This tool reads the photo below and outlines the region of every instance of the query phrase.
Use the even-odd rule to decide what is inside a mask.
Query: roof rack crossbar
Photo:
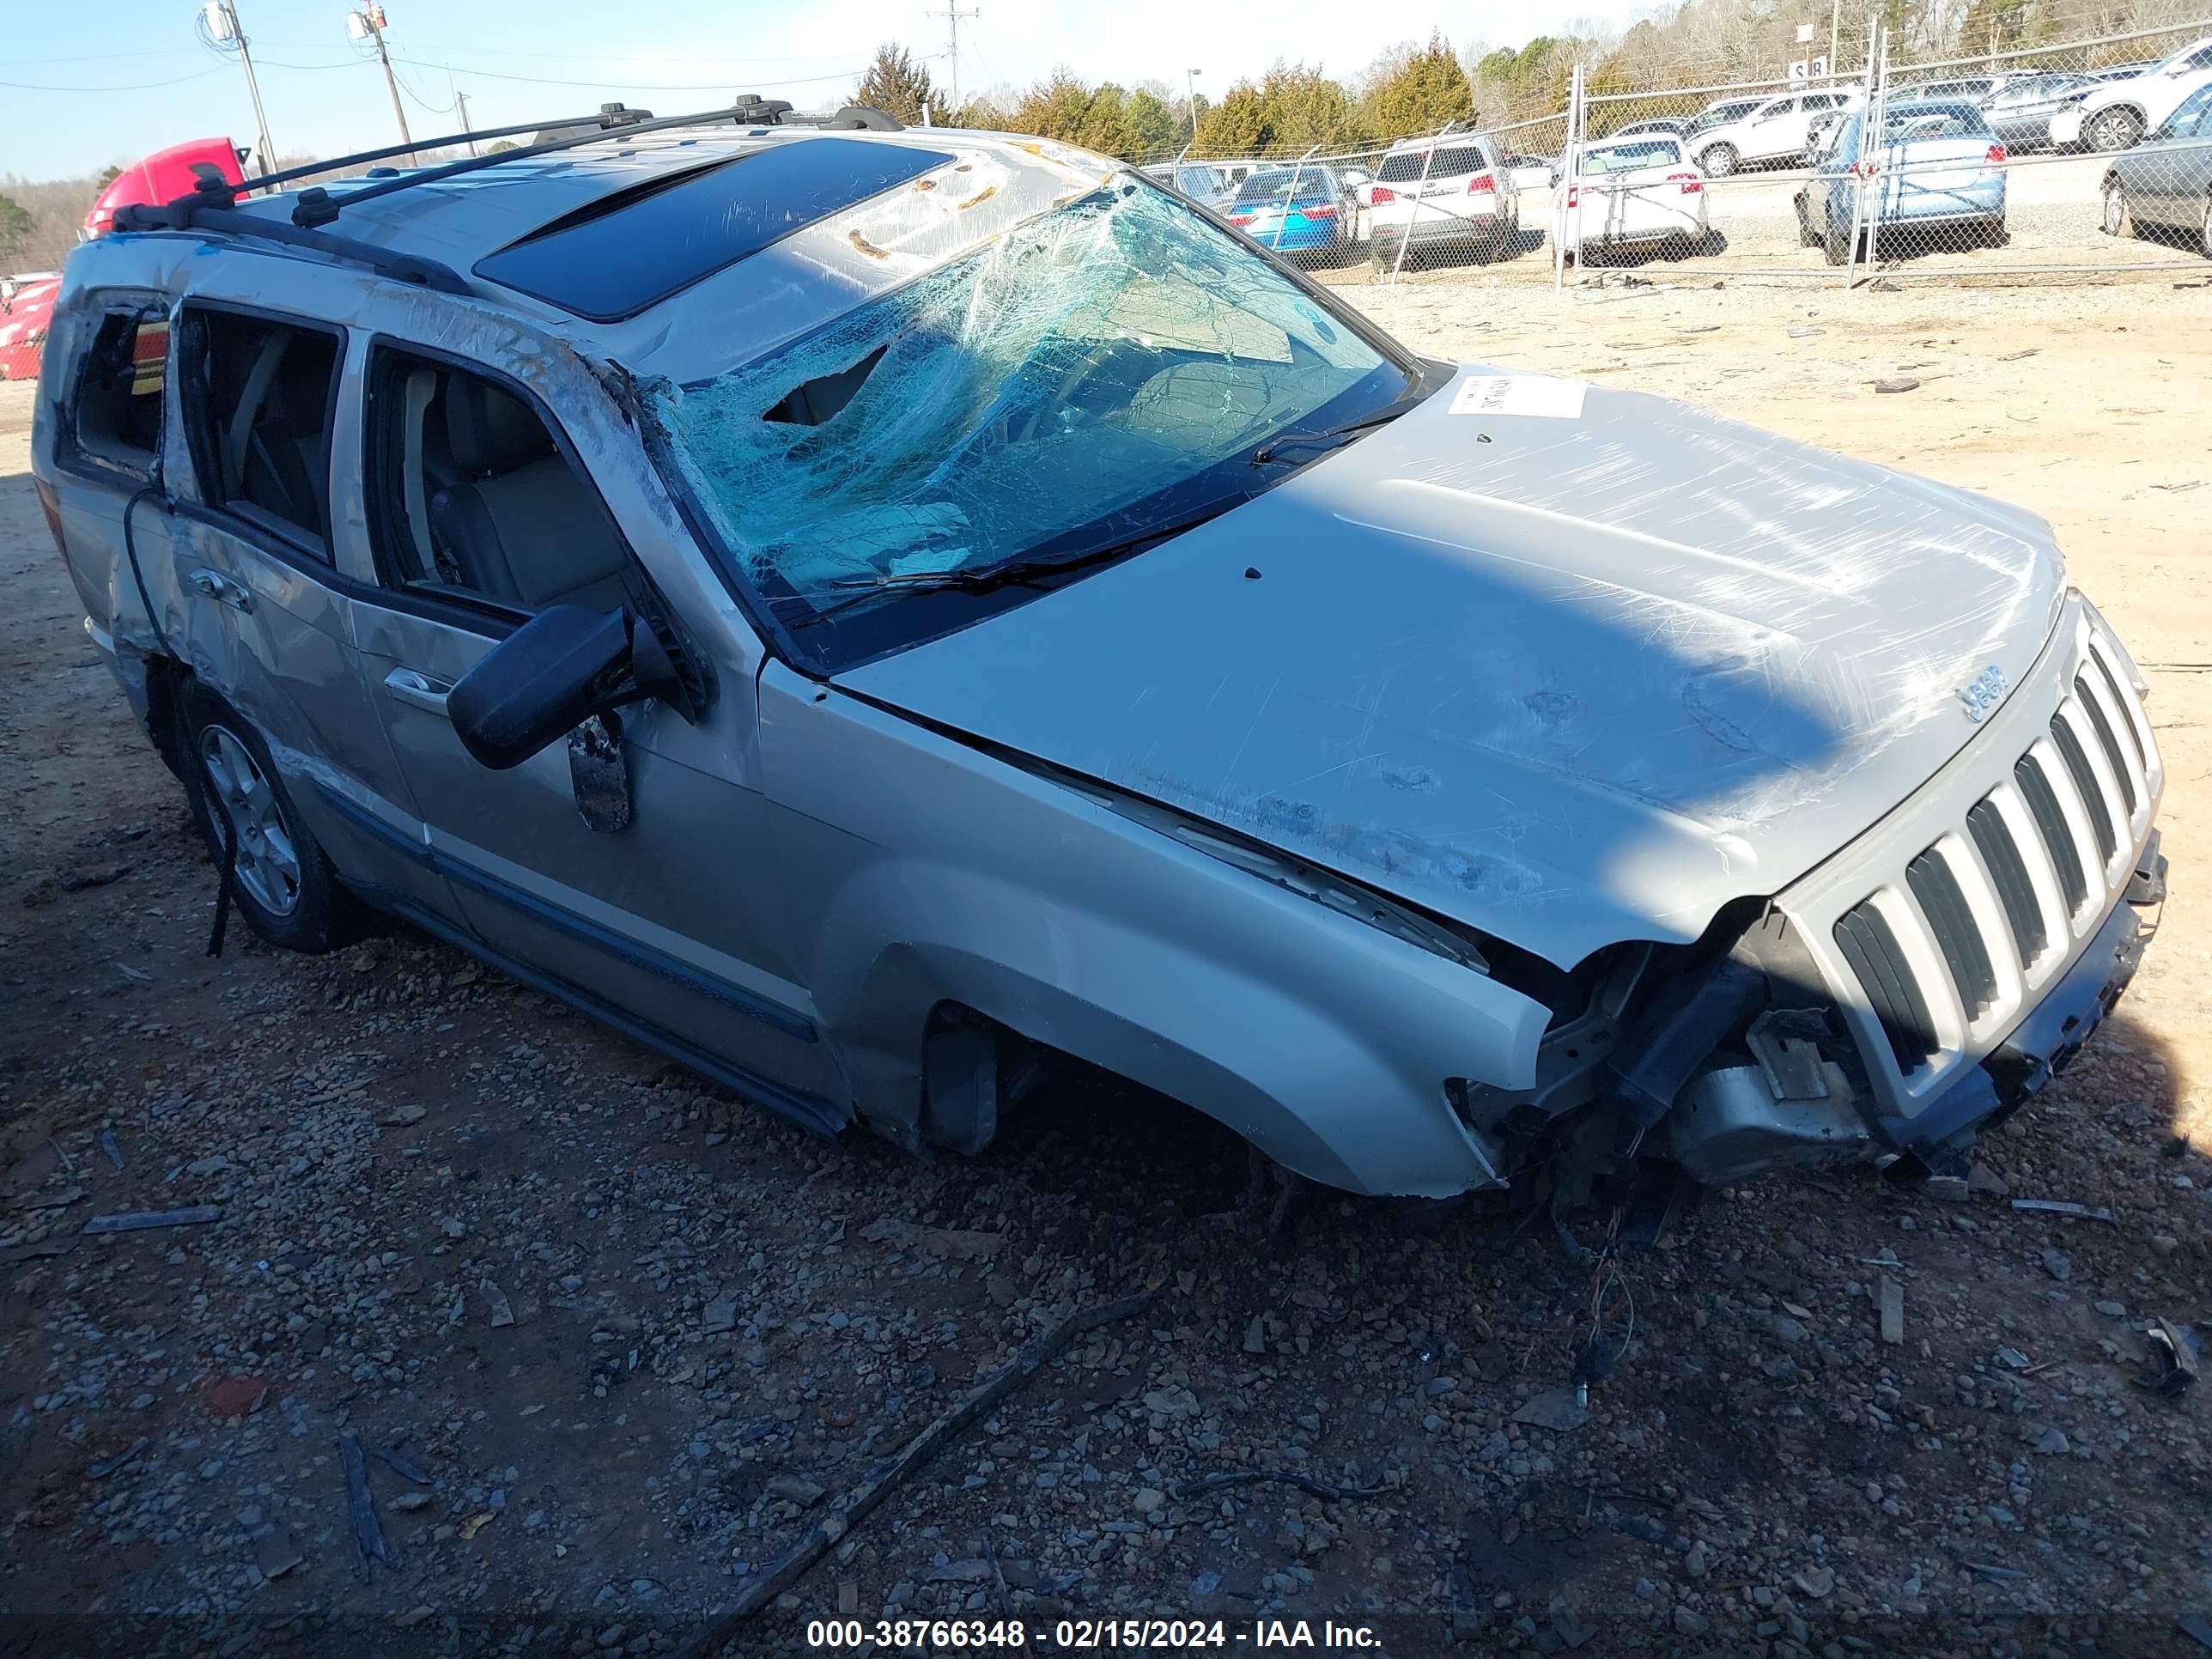
[[[127,231],[188,231],[202,228],[321,253],[335,260],[367,268],[390,279],[464,297],[474,292],[463,277],[449,265],[415,254],[395,251],[350,238],[298,227],[271,216],[185,198],[166,207],[129,206],[117,212],[117,229]]]
[[[348,207],[425,184],[437,182],[495,165],[533,158],[602,141],[611,130],[628,137],[680,127],[738,120],[747,106],[733,106],[675,117],[617,121],[612,128],[596,125],[592,129],[499,153],[467,158],[428,169],[415,170],[373,181],[333,197],[319,186],[303,191],[292,212],[294,222],[309,229],[331,222]]]
[[[338,157],[313,161],[247,179],[231,188],[240,194],[267,189],[317,174],[459,144],[495,141],[505,137],[600,121],[603,112],[553,121],[539,120],[501,128],[473,131],[376,149]]]

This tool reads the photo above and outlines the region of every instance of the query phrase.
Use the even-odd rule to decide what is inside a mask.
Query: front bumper
[[[1970,1139],[1974,1131],[2005,1116],[2037,1095],[2067,1066],[2116,1005],[2134,975],[2151,933],[2139,917],[2139,908],[2163,902],[2166,866],[2154,832],[2132,892],[2113,908],[2074,964],[1997,1047],[1910,1119],[1883,1119],[1876,1128],[1887,1145],[1932,1164]]]
[[[2060,111],[2050,118],[2048,125],[2049,140],[2054,146],[2063,148],[2074,146],[2079,143],[2084,121],[2084,112],[2077,107]]]

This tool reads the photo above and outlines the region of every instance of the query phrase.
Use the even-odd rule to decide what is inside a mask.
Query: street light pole
[[[1194,69],[1187,69],[1187,104],[1189,112],[1191,126],[1191,141],[1194,145],[1196,134],[1198,114],[1195,103],[1194,78],[1200,70]]]

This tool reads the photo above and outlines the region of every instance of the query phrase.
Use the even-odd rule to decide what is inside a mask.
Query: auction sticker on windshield
[[[1584,382],[1535,375],[1475,375],[1460,383],[1448,410],[1453,416],[1508,416],[1575,419],[1582,415],[1586,386]]]

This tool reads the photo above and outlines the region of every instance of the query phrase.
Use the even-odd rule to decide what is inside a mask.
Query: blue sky
[[[478,129],[588,111],[611,97],[667,113],[716,104],[729,92],[757,90],[811,108],[846,95],[878,43],[893,39],[930,58],[940,83],[947,78],[943,0],[817,0],[804,4],[741,0],[664,0],[628,5],[580,0],[386,0],[387,38],[407,93],[407,117],[416,138],[458,130],[454,93],[466,93],[471,124]],[[1185,69],[1200,69],[1199,90],[1218,93],[1279,56],[1319,62],[1333,74],[1355,74],[1389,46],[1443,28],[1455,43],[1516,44],[1572,15],[1617,24],[1644,7],[1630,0],[1578,0],[1571,10],[1494,0],[1420,0],[1370,8],[1333,0],[962,0],[960,81],[968,88],[1027,82],[1064,63],[1090,79],[1182,81]],[[254,125],[240,68],[201,43],[194,0],[15,0],[0,35],[0,106],[7,110],[0,173],[37,179],[83,173],[185,138],[222,134],[251,144]],[[335,153],[398,141],[388,95],[374,61],[346,39],[347,0],[235,0],[256,58],[273,139],[279,153]]]

